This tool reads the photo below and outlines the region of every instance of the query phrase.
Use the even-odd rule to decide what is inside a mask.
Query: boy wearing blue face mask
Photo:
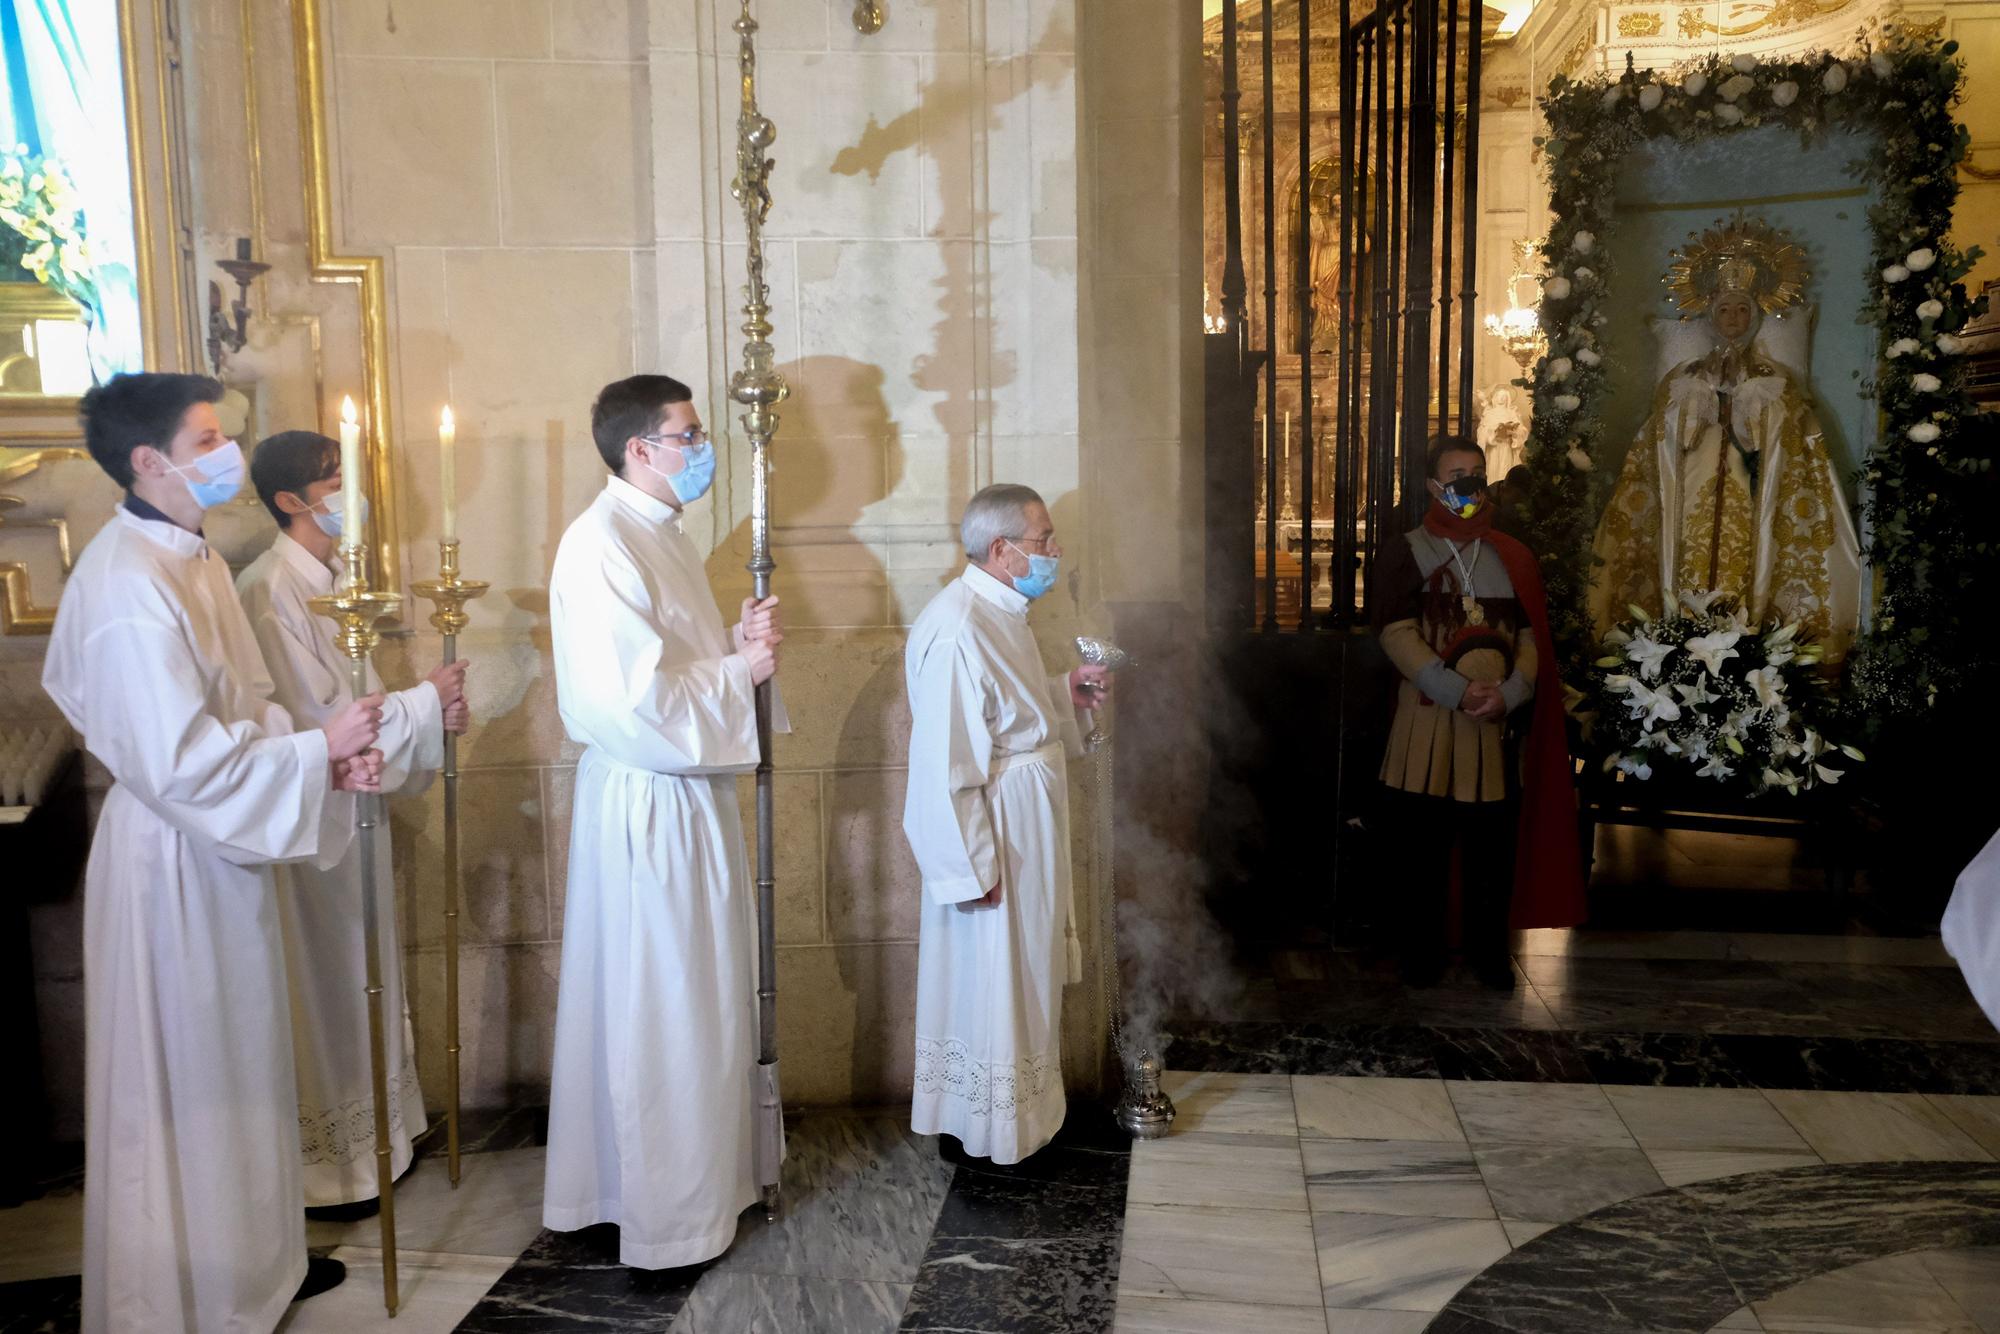
[[[84,889],[87,1095],[82,1328],[164,1334],[272,1330],[290,1302],[338,1282],[342,1266],[306,1255],[288,1000],[272,863],[340,860],[354,829],[354,806],[335,792],[378,789],[380,695],[346,703],[302,729],[271,699],[272,683],[223,561],[201,538],[202,515],[241,486],[242,456],[217,423],[218,381],[184,374],[120,375],[84,396],[80,414],[90,455],[128,494],[118,513],[85,549],[64,589],[42,679],[50,695],[114,779],[98,818]]]
[[[339,1221],[377,1212],[371,1055],[365,1000],[365,946],[360,909],[363,878],[358,847],[333,868],[289,867],[280,883],[279,914],[284,939],[297,1070],[299,1136],[307,1214]],[[350,699],[348,658],[336,645],[336,623],[312,610],[310,599],[333,592],[342,570],[337,557],[343,513],[339,444],[326,435],[300,430],[276,434],[256,446],[249,471],[259,497],[281,529],[270,547],[237,579],[237,590],[275,685],[274,697],[300,727],[312,726]],[[438,667],[414,687],[384,697],[380,741],[384,792],[420,795],[442,763],[444,733],[464,733],[470,720],[463,689],[467,662]],[[412,1159],[412,1141],[426,1126],[407,1017],[404,1013],[404,986],[392,929],[382,957],[382,983],[391,1020],[385,1032],[392,1170],[400,1175]],[[390,838],[376,839],[378,905],[382,922],[396,922]],[[371,690],[382,689],[370,670]]]
[[[639,375],[604,386],[590,412],[594,445],[610,474],[603,490],[562,536],[550,581],[551,626],[560,715],[569,738],[587,747],[576,773],[554,1047],[543,1220],[558,1232],[615,1222],[622,1263],[645,1269],[675,1268],[714,1259],[734,1240],[738,1213],[757,1199],[753,1104],[757,1059],[754,899],[737,799],[737,779],[760,759],[755,687],[774,676],[781,633],[775,598],[744,604],[740,624],[726,627],[711,590],[701,549],[682,528],[682,508],[707,494],[716,460],[687,385],[664,375]],[[774,693],[774,728],[789,730]]]

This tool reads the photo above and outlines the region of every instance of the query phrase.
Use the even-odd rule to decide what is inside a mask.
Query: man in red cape
[[[1373,573],[1372,613],[1380,641],[1402,676],[1382,769],[1392,854],[1409,873],[1400,926],[1404,980],[1415,986],[1435,985],[1449,959],[1451,890],[1456,882],[1463,911],[1458,934],[1466,960],[1486,985],[1505,990],[1513,985],[1507,930],[1576,925],[1586,914],[1577,834],[1574,778],[1543,583],[1534,553],[1495,527],[1496,508],[1487,501],[1483,451],[1463,436],[1439,436],[1427,451],[1429,503],[1421,526],[1384,544]]]

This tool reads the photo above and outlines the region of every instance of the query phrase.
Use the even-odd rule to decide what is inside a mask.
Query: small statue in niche
[[[1475,395],[1480,411],[1476,435],[1477,442],[1486,453],[1487,476],[1496,478],[1504,477],[1516,466],[1525,462],[1526,422],[1514,389],[1501,385],[1490,392]]]
[[[1802,248],[1765,223],[1741,218],[1708,231],[1678,252],[1666,279],[1683,315],[1704,321],[1711,345],[1706,353],[1673,367],[1662,380],[1599,523],[1594,549],[1600,563],[1590,601],[1599,633],[1627,617],[1628,604],[1658,615],[1664,591],[1712,591],[1738,600],[1753,624],[1773,618],[1800,623],[1802,637],[1823,642],[1830,662],[1842,656],[1857,625],[1861,583],[1857,533],[1806,384],[1756,345],[1764,321],[1802,303],[1808,272]]]

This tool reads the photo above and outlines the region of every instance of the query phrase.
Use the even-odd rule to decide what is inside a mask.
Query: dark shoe
[[[1503,957],[1475,962],[1472,969],[1483,988],[1498,992],[1512,992],[1518,984],[1511,959]]]
[[[329,1258],[309,1257],[307,1274],[293,1300],[304,1301],[321,1294],[341,1284],[346,1276],[346,1268],[343,1262]]]
[[[378,1197],[365,1200],[337,1205],[307,1207],[304,1212],[308,1220],[335,1223],[346,1223],[362,1221],[376,1216],[381,1209]]]

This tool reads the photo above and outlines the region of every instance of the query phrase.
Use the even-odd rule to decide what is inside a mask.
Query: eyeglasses
[[[697,448],[709,441],[710,437],[704,429],[697,427],[680,433],[668,435],[642,435],[638,438],[645,441],[683,450]]]
[[[1044,537],[1032,538],[1024,535],[1007,538],[1007,541],[1017,543],[1031,543],[1045,551],[1058,545],[1054,533]]]

